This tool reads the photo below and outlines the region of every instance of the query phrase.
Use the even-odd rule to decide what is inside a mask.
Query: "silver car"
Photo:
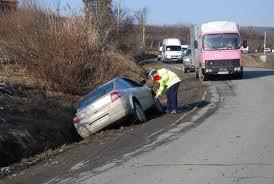
[[[185,56],[183,58],[182,69],[184,73],[187,73],[189,71],[194,71],[195,69],[194,64],[193,66],[192,59],[191,51],[190,49],[185,52]]]
[[[139,122],[145,122],[147,119],[145,112],[151,108],[153,108],[160,112],[162,111],[162,107],[160,103],[156,98],[155,100],[153,92],[150,88],[141,85],[129,79],[125,78],[115,78],[115,79],[101,86],[84,97],[80,102],[78,107],[77,112],[73,120],[74,125],[78,133],[82,138],[86,138],[113,123],[132,114]]]

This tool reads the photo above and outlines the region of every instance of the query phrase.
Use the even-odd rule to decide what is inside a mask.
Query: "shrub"
[[[41,78],[45,81],[45,85],[50,89],[72,94],[84,94],[106,81],[119,75],[125,75],[137,79],[141,69],[131,61],[112,49],[106,41],[102,39],[100,31],[96,26],[91,25],[84,16],[76,16],[64,17],[57,15],[52,12],[46,12],[41,10],[35,6],[29,6],[29,7],[1,16],[0,21],[1,25],[0,30],[0,43],[2,51],[9,57],[11,61],[15,62],[28,69],[33,76]]]

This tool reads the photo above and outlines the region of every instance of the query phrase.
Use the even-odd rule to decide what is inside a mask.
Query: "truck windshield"
[[[182,50],[181,46],[166,46],[166,50],[169,51],[182,51]]]
[[[227,50],[240,49],[240,39],[239,34],[234,33],[230,33],[228,34],[215,34],[205,35],[204,37],[203,44],[204,50],[208,51],[213,50]]]

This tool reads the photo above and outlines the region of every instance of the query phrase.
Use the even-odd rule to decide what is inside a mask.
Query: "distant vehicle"
[[[183,57],[183,61],[182,65],[183,69],[183,72],[186,73],[189,71],[195,71],[195,67],[192,63],[192,56],[191,49],[188,49],[185,53],[185,55]]]
[[[272,51],[272,49],[270,48],[265,48],[265,52],[267,53],[271,53]]]
[[[187,54],[187,52],[189,49],[189,45],[181,45],[183,56]]]
[[[81,100],[77,109],[77,112],[73,119],[74,125],[78,133],[82,138],[86,138],[109,125],[129,116],[132,115],[140,122],[145,122],[147,119],[145,112],[146,111],[151,108],[158,112],[162,112],[162,107],[159,101],[154,98],[154,94],[151,89],[129,79],[125,78],[116,78],[101,86],[87,95]]]
[[[161,60],[162,50],[162,45],[159,49],[157,57],[157,60],[160,61]]]
[[[232,22],[224,21],[220,21],[216,22],[211,22],[200,25],[191,30],[191,38],[194,49],[193,52],[193,64],[195,65],[195,69],[196,77],[202,81],[207,80],[208,76],[213,75],[232,75],[238,78],[243,78],[243,63],[241,50],[240,39],[239,27],[236,23]],[[247,49],[247,41],[244,41],[243,48]]]
[[[182,49],[180,40],[176,38],[167,38],[169,39],[164,39],[163,42],[161,49],[160,47],[161,57],[161,61],[164,63],[169,61],[176,62],[182,62]]]

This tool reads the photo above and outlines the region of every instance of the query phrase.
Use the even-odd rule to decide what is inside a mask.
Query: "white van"
[[[182,49],[180,40],[176,38],[167,38],[169,39],[164,39],[163,42],[161,49],[160,47],[161,57],[159,57],[163,63],[170,61],[175,62],[182,62]]]

